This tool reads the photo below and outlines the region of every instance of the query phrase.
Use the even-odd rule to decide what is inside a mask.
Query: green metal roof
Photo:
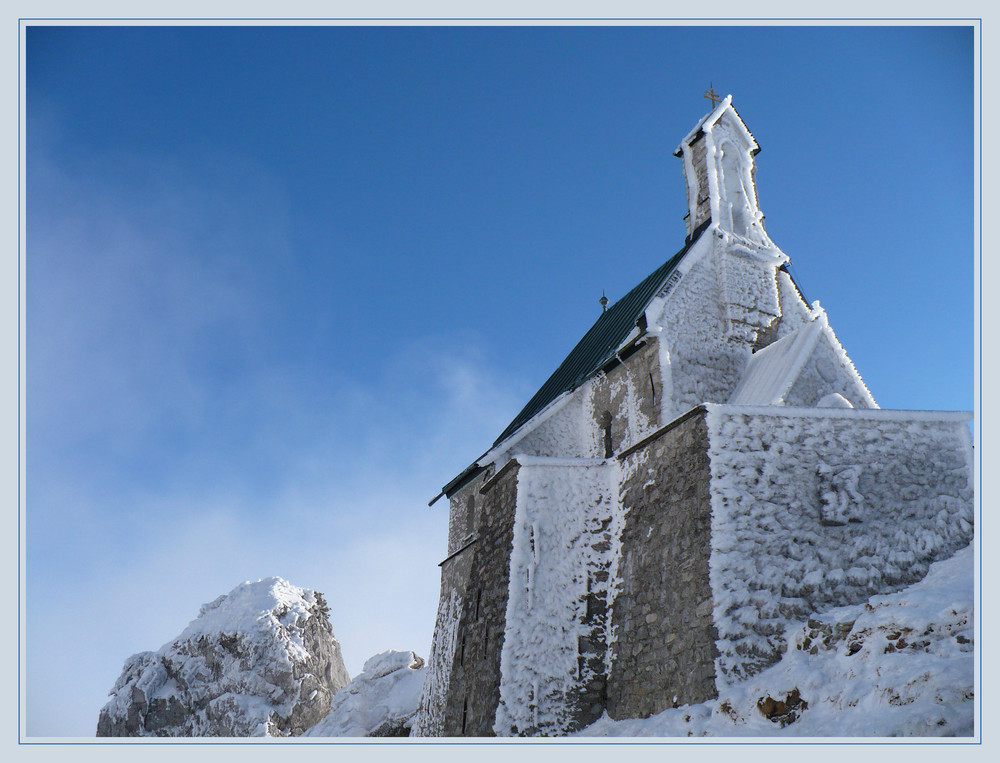
[[[495,441],[496,446],[508,438],[560,395],[574,389],[599,370],[614,357],[617,350],[635,327],[650,301],[660,289],[686,253],[708,225],[703,225],[687,242],[683,248],[603,313],[555,371]]]

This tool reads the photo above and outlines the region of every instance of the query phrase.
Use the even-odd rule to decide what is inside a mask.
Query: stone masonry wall
[[[617,558],[617,540],[620,534],[620,513],[617,508],[618,463],[602,459],[543,459],[526,457],[520,464],[505,632],[505,644],[501,659],[502,681],[495,725],[500,735],[563,735],[592,723],[604,712],[607,671],[606,652],[606,617],[610,571]]]
[[[836,351],[840,346],[831,330],[827,327],[817,343],[812,355],[801,370],[798,377],[784,398],[785,405],[791,407],[814,407],[822,397],[831,393],[839,393],[857,409],[875,408],[874,401],[845,353]]]
[[[706,151],[706,144],[703,133],[696,141],[691,144],[691,158],[697,185],[696,209],[693,218],[689,220],[689,235],[711,217],[711,210],[708,183],[708,169]],[[689,182],[685,172],[685,179]]]
[[[649,316],[650,324],[663,327],[658,339],[669,357],[669,386],[661,397],[662,421],[667,422],[706,401],[727,401],[742,376],[751,352],[751,346],[745,343],[724,340],[731,326],[723,301],[724,293],[717,267],[718,254],[725,246],[714,236],[702,246],[711,246],[711,250],[695,263],[672,291],[658,315]],[[667,382],[667,375],[663,374],[663,382]]]
[[[460,488],[450,499],[448,554],[441,564],[441,588],[431,651],[419,709],[411,731],[414,736],[439,736],[448,734],[455,727],[454,710],[449,714],[449,701],[453,693],[454,668],[456,664],[463,617],[476,546],[476,532],[482,501],[479,492],[483,484],[483,477],[479,476]],[[473,512],[468,511],[470,498],[473,502]]]
[[[483,500],[479,491],[492,472],[484,472],[471,480],[450,496],[449,501],[449,520],[448,555],[453,554],[466,545],[478,529],[478,522]]]
[[[966,414],[909,411],[723,406],[709,405],[706,419],[710,438],[712,522],[711,580],[721,654],[716,664],[718,683],[751,675],[777,661],[786,648],[784,634],[791,623],[837,607],[861,603],[873,594],[892,593],[923,578],[933,561],[945,559],[970,542],[973,534],[972,449]]]
[[[712,617],[712,594],[709,584],[710,514],[708,440],[703,409],[697,408],[620,457],[622,470],[621,503],[625,516],[621,542],[620,590],[614,601],[611,616],[613,660],[608,685],[607,710],[612,719],[647,717],[674,705],[701,702],[716,696],[713,665],[716,635]]]
[[[502,470],[482,488],[478,522],[478,538],[466,553],[471,552],[467,579],[455,641],[455,652],[442,731],[445,736],[494,736],[493,725],[499,700],[500,660],[506,616],[513,519],[515,507],[518,469],[515,461]]]
[[[660,405],[664,392],[660,375],[659,356],[656,336],[647,335],[643,346],[607,373],[589,381],[585,391],[584,412],[586,418],[588,456],[598,458],[605,457],[604,438],[605,415],[610,417],[611,451],[617,453],[639,441],[657,428],[660,421]]]

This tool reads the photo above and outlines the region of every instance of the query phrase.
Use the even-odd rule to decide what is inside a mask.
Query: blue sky
[[[26,48],[27,124],[27,451],[27,729],[31,736],[88,736],[127,655],[163,645],[195,617],[199,606],[247,579],[276,575],[325,592],[351,674],[372,654],[390,647],[428,653],[446,539],[446,504],[426,500],[487,447],[598,316],[601,290],[615,300],[683,246],[685,200],[680,162],[671,153],[710,105],[702,96],[710,82],[733,102],[761,145],[756,185],[770,235],[787,254],[807,298],[822,302],[839,337],[882,408],[973,409],[973,35],[970,27],[627,27],[621,28],[29,27]]]

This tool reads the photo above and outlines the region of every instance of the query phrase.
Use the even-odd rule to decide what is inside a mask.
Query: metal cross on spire
[[[710,89],[704,93],[704,97],[711,100],[713,108],[723,99],[714,91],[714,87],[710,81]]]

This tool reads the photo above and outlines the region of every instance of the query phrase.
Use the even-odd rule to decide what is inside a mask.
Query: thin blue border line
[[[129,18],[19,17],[18,24],[18,264],[18,553],[19,568],[18,605],[19,621],[21,611],[21,451],[20,447],[21,419],[21,199],[20,191],[21,159],[21,25],[30,21],[187,21],[248,21],[252,20],[317,21],[533,21],[578,21],[583,20],[606,21],[739,21],[932,21],[938,20],[974,22],[979,32],[980,54],[980,135],[979,228],[980,250],[980,374],[980,425],[982,412],[982,225],[982,18],[904,18],[900,19],[864,18],[819,19],[781,18],[750,19],[746,18],[698,19],[662,18],[339,18]],[[965,742],[906,741],[890,742],[820,741],[816,742],[764,741],[700,742],[696,745],[686,742],[668,740],[644,742],[594,742],[558,741],[557,746],[603,745],[655,746],[672,745],[697,746],[804,746],[827,745],[850,746],[954,746],[963,747],[983,745],[983,707],[979,701],[980,739]],[[94,745],[108,746],[191,745],[205,746],[226,745],[251,746],[258,743],[243,741],[209,742],[189,741],[154,742],[97,742],[69,741],[65,742],[31,741],[21,738],[21,706],[18,702],[18,745],[47,746]],[[452,746],[540,744],[528,741],[510,742],[493,740],[487,741],[421,742],[416,745]],[[372,742],[298,742],[294,744],[312,746],[368,745]],[[18,685],[21,690],[21,635],[19,622],[18,635]],[[980,467],[979,484],[980,508],[982,504],[982,451],[980,443],[979,458]],[[982,617],[978,622],[979,644],[982,643]],[[980,537],[980,578],[982,586],[982,558]],[[980,690],[983,678],[980,652]],[[415,743],[397,743],[411,748]],[[980,613],[983,592],[980,588]]]
[[[979,189],[980,200],[979,205],[980,220],[979,227],[979,300],[979,324],[980,332],[979,349],[980,369],[979,374],[980,390],[979,395],[980,441],[982,438],[983,392],[983,350],[982,341],[983,323],[982,319],[983,297],[982,249],[983,245],[983,202],[982,198],[983,180],[982,157],[983,129],[983,52],[982,18],[978,23],[980,53],[979,66],[980,84],[979,93],[980,105],[979,168],[980,172]],[[977,643],[980,660],[979,690],[981,695],[983,687],[983,665],[982,654],[983,632],[982,609],[983,562],[981,528],[983,497],[982,441],[978,444],[979,470],[979,497],[980,513],[978,527],[980,531],[979,545],[980,594],[977,613],[979,639]],[[979,729],[981,744],[984,736],[983,709],[981,697],[976,697],[979,707]]]
[[[18,316],[17,320],[18,368],[18,444],[17,475],[18,497],[18,634],[18,728],[19,744],[22,730],[22,709],[21,705],[22,681],[22,669],[21,616],[22,608],[21,585],[22,556],[21,493],[21,429],[22,425],[21,414],[21,289],[21,211],[22,207],[21,190],[21,148],[22,144],[21,125],[21,75],[22,69],[21,26],[19,23],[17,32],[18,56],[18,181],[17,228],[18,233],[17,262],[18,277],[17,294]]]
[[[424,22],[453,21],[487,22],[494,21],[678,21],[682,22],[719,21],[758,21],[766,23],[775,21],[832,22],[854,21],[869,22],[892,21],[982,21],[974,17],[917,17],[904,19],[889,17],[829,17],[821,18],[799,17],[786,18],[778,17],[733,17],[711,18],[661,17],[456,17],[258,17],[19,17],[19,22],[34,21],[131,21],[146,22],[169,21],[372,21],[420,21]]]
[[[526,737],[521,741],[503,741],[503,737],[482,737],[479,741],[431,742],[394,742],[388,745],[378,742],[335,742],[336,737],[329,737],[330,742],[285,742],[279,737],[272,737],[273,741],[251,742],[235,738],[231,741],[202,742],[175,737],[170,741],[158,742],[147,736],[148,742],[22,742],[21,744],[57,746],[80,745],[110,747],[189,746],[214,747],[237,745],[244,747],[258,747],[276,746],[285,749],[302,746],[315,747],[359,746],[404,747],[411,749],[424,746],[447,747],[463,746],[467,747],[503,745],[507,747],[528,745],[539,746],[543,740]],[[631,741],[584,742],[568,741],[570,737],[558,737],[556,741],[545,742],[549,747],[608,746],[613,745],[635,747],[678,745],[694,749],[708,745],[716,747],[757,747],[768,745],[775,747],[811,747],[817,745],[847,745],[873,747],[896,747],[901,745],[909,747],[976,747],[983,742],[924,742],[916,740],[909,742],[782,742],[776,741],[732,742],[686,742],[674,737],[657,737],[666,741],[645,742]],[[614,740],[622,737],[598,737],[602,739]],[[892,737],[880,737],[887,740]]]

